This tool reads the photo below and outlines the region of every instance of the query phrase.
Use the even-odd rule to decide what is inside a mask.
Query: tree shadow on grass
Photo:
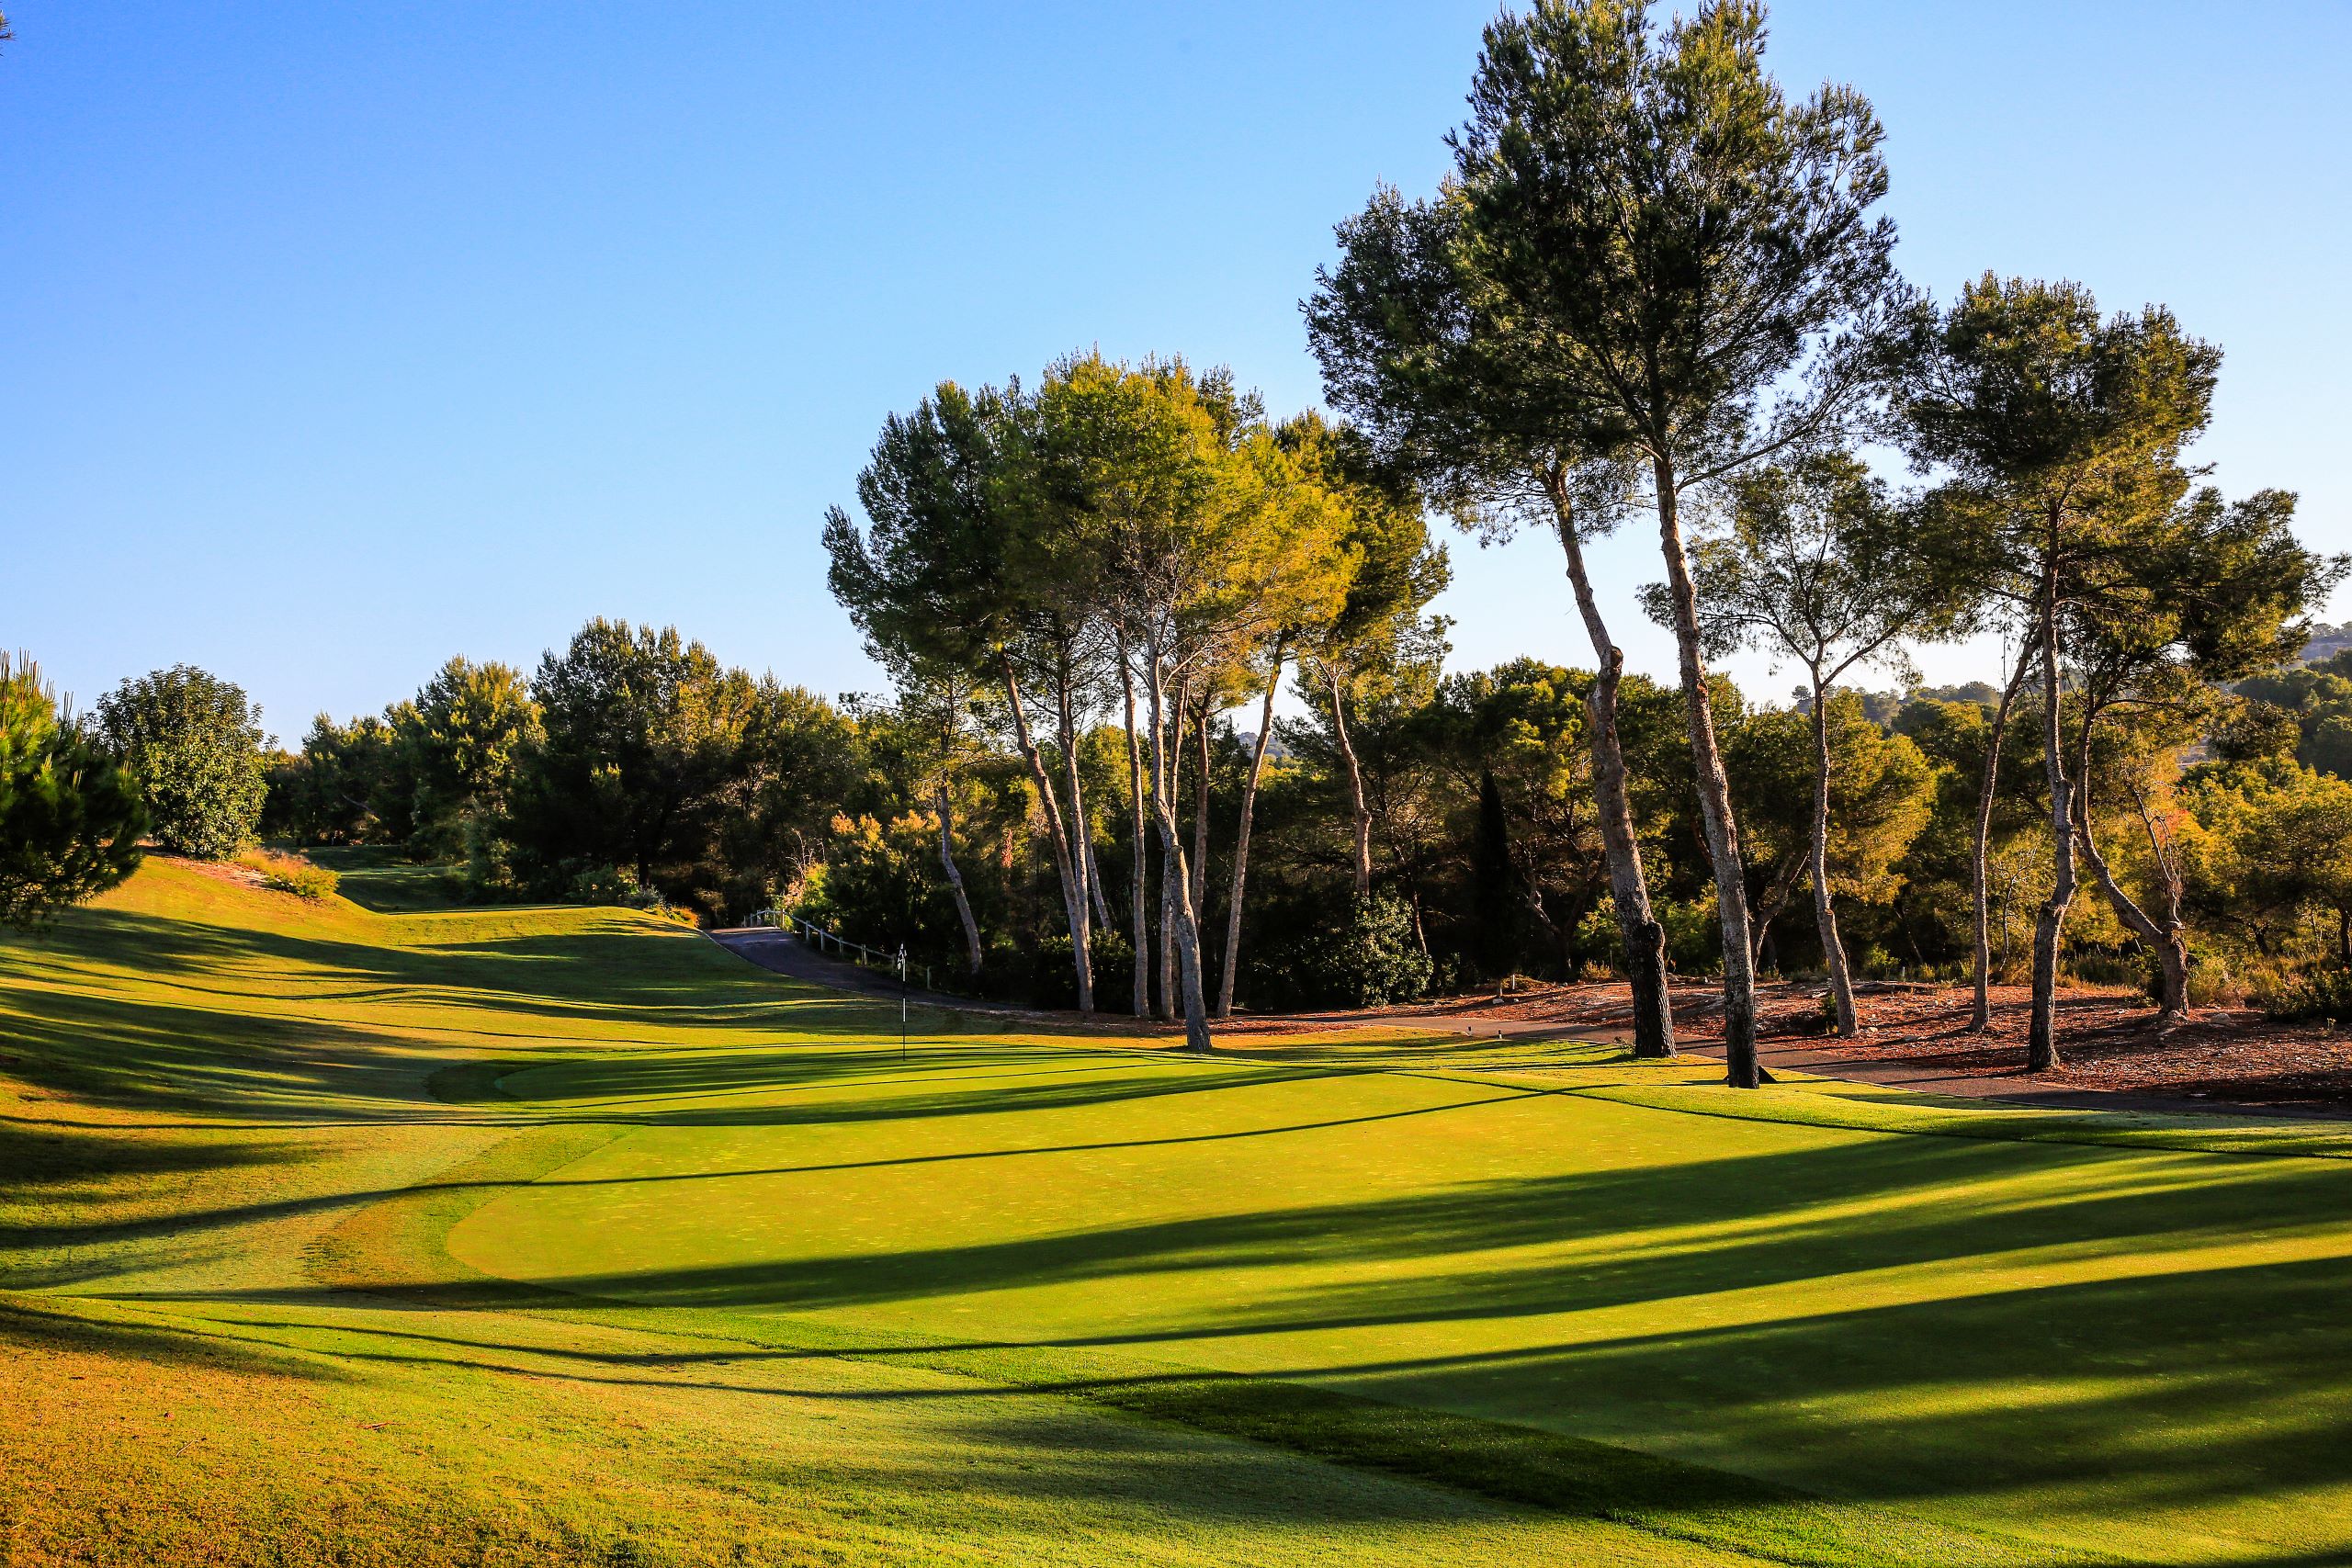
[[[2227,1262],[2229,1242],[2340,1214],[2352,1179],[2335,1164],[2134,1156],[1918,1139],[1871,1139],[1695,1164],[1459,1187],[1442,1192],[1125,1226],[908,1253],[789,1259],[752,1267],[578,1274],[536,1285],[496,1280],[389,1284],[356,1299],[415,1312],[592,1310],[623,1303],[639,1322],[732,1323],[750,1339],[804,1313],[848,1314],[822,1342],[709,1355],[712,1386],[733,1386],[722,1365],[769,1355],[932,1359],[983,1348],[1037,1360],[1028,1389],[1131,1403],[1178,1374],[1070,1371],[1071,1354],[1219,1359],[1218,1342],[1308,1335],[1280,1351],[1299,1376],[1388,1404],[1610,1437],[1613,1445],[1741,1457],[1875,1506],[2033,1514],[2059,1499],[2122,1517],[2171,1509],[2194,1525],[2211,1508],[2279,1506],[2351,1474],[2352,1258]],[[858,1311],[956,1291],[1074,1284],[1094,1291],[1102,1324],[949,1347],[861,1334]],[[2108,1262],[2120,1278],[2038,1284],[2032,1270],[1984,1278],[1976,1266],[2029,1247]],[[2352,1521],[2324,1518],[2254,1536],[2283,1564],[2352,1544]],[[1431,1266],[1327,1283],[1258,1285],[1253,1272],[1317,1260]],[[1170,1325],[1159,1280],[1219,1273],[1230,1281]],[[1793,1286],[1800,1294],[1756,1300],[1741,1322],[1706,1323],[1730,1292]],[[1863,1281],[1907,1268],[1928,1299],[1870,1300]],[[589,1358],[582,1375],[636,1378],[646,1369]],[[214,1304],[293,1297],[196,1293]],[[1580,1326],[1573,1314],[1614,1312],[1618,1318]],[[993,1315],[1017,1330],[1017,1301]]]
[[[1467,1111],[1525,1098],[1516,1091],[1479,1100],[1342,1117],[1191,1134],[1072,1144],[1000,1146],[791,1166],[621,1175],[526,1175],[477,1179],[451,1175],[391,1188],[341,1190],[205,1208],[184,1207],[125,1218],[94,1221],[75,1217],[70,1204],[51,1206],[51,1217],[36,1222],[0,1222],[0,1268],[10,1265],[11,1254],[232,1233],[248,1225],[308,1215],[362,1212],[385,1201],[468,1198],[470,1208],[531,1187],[604,1188],[680,1186],[743,1179],[956,1164],[1239,1141]],[[126,1151],[129,1169],[198,1169],[315,1156],[277,1145],[190,1143],[175,1163],[144,1142],[81,1134],[84,1158],[102,1162],[107,1151]],[[96,1262],[84,1270],[53,1267],[28,1274],[21,1263],[10,1272],[23,1288],[54,1288],[106,1277],[112,1266]],[[471,1305],[514,1306],[518,1299],[501,1282]],[[526,1131],[606,1122],[542,1120],[522,1123]],[[0,1153],[6,1153],[7,1123],[0,1123]],[[220,1157],[205,1158],[209,1149],[220,1149]],[[543,1299],[572,1299],[558,1292]]]
[[[724,1313],[849,1313],[949,1292],[1084,1285],[1101,1303],[1101,1330],[1006,1337],[1036,1350],[1091,1348],[1216,1359],[1218,1341],[1313,1335],[1280,1351],[1322,1377],[1383,1400],[1572,1427],[1595,1422],[1634,1444],[1768,1456],[1837,1477],[1840,1495],[1901,1506],[2011,1500],[2030,1510],[2047,1487],[2128,1510],[2253,1505],[2339,1483],[2352,1466],[2352,1257],[2230,1262],[2232,1244],[2271,1232],[2313,1236],[2345,1211],[2352,1176],[2330,1163],[2129,1157],[1925,1140],[1871,1140],[1676,1168],[1488,1184],[1412,1197],[1121,1226],[910,1252],[782,1259],[772,1265],[576,1275],[548,1282],[585,1297]],[[1988,1278],[1974,1271],[2021,1247],[2117,1270],[2118,1278],[2036,1284],[2034,1265]],[[1255,1283],[1252,1274],[1323,1258],[1337,1267],[1385,1261],[1431,1266],[1327,1284]],[[1171,1325],[1162,1279],[1223,1274],[1227,1287]],[[1629,1310],[1657,1316],[1657,1333],[1579,1332],[1572,1314]],[[1799,1290],[1745,1308],[1754,1320],[1698,1327],[1729,1292]],[[1871,1280],[1910,1269],[1918,1299],[1886,1302]],[[1475,1325],[1473,1345],[1517,1333],[1524,1342],[1492,1350],[1448,1351]],[[2311,1527],[2352,1551],[2352,1518]],[[1498,1251],[1503,1259],[1467,1270],[1450,1258]]]
[[[74,1309],[70,1303],[51,1303],[39,1297],[0,1294],[0,1356],[36,1351],[124,1358],[166,1367],[200,1368],[327,1382],[351,1382],[355,1374],[330,1362],[290,1355],[280,1348],[247,1337],[156,1322],[138,1322]]]
[[[199,1136],[124,1136],[109,1129],[0,1118],[0,1172],[6,1172],[5,1198],[53,1201],[61,1189],[95,1190],[120,1180],[183,1176],[231,1168],[298,1164],[316,1157],[312,1152],[283,1141]]]

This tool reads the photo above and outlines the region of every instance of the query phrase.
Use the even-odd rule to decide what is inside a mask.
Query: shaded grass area
[[[894,1009],[779,983],[693,935],[616,910],[438,910],[413,886],[319,908],[160,862],[82,920],[0,948],[0,1541],[31,1562],[75,1549],[96,1562],[227,1561],[205,1540],[293,1541],[287,1562],[2336,1562],[2352,1550],[2346,1129],[1984,1110],[1815,1083],[1740,1099],[1705,1083],[1713,1067],[1640,1067],[1580,1043],[1324,1039],[1200,1060],[1125,1041],[992,1034],[921,1013],[902,1061]]]

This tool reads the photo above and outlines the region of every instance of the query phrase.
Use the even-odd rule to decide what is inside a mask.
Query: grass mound
[[[436,908],[429,872],[356,859],[315,905],[161,861],[94,908],[39,937],[0,939],[0,1542],[19,1560],[103,1562],[1458,1562],[1924,1563],[2334,1562],[2352,1553],[2352,1239],[2342,1129],[1982,1110],[1814,1083],[1745,1097],[1594,1047],[1529,1053],[1340,1038],[1200,1061],[1110,1041],[997,1035],[918,1012],[902,1060],[896,1009],[777,981],[678,927],[626,910]]]

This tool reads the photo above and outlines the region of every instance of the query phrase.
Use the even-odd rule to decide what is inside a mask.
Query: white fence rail
[[[854,962],[895,975],[903,986],[910,978],[909,958],[903,944],[894,953],[851,941],[787,911],[768,908],[753,912],[747,922],[750,926],[777,929],[814,947],[819,952],[846,957],[854,953]],[[932,973],[929,964],[922,967],[925,990],[932,988]]]

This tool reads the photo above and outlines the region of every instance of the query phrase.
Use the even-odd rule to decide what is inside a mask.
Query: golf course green
[[[779,979],[682,928],[617,909],[447,908],[430,870],[352,861],[339,897],[315,904],[158,859],[99,903],[0,951],[0,1562],[673,1563],[819,1562],[2333,1563],[2352,1561],[2352,1125],[1982,1108],[1817,1080],[1738,1094],[1707,1064],[1634,1065],[1610,1046],[1377,1037],[1267,1042],[1199,1059],[1136,1036],[1000,1032],[990,1021],[917,1010],[902,1047],[898,1008]]]

